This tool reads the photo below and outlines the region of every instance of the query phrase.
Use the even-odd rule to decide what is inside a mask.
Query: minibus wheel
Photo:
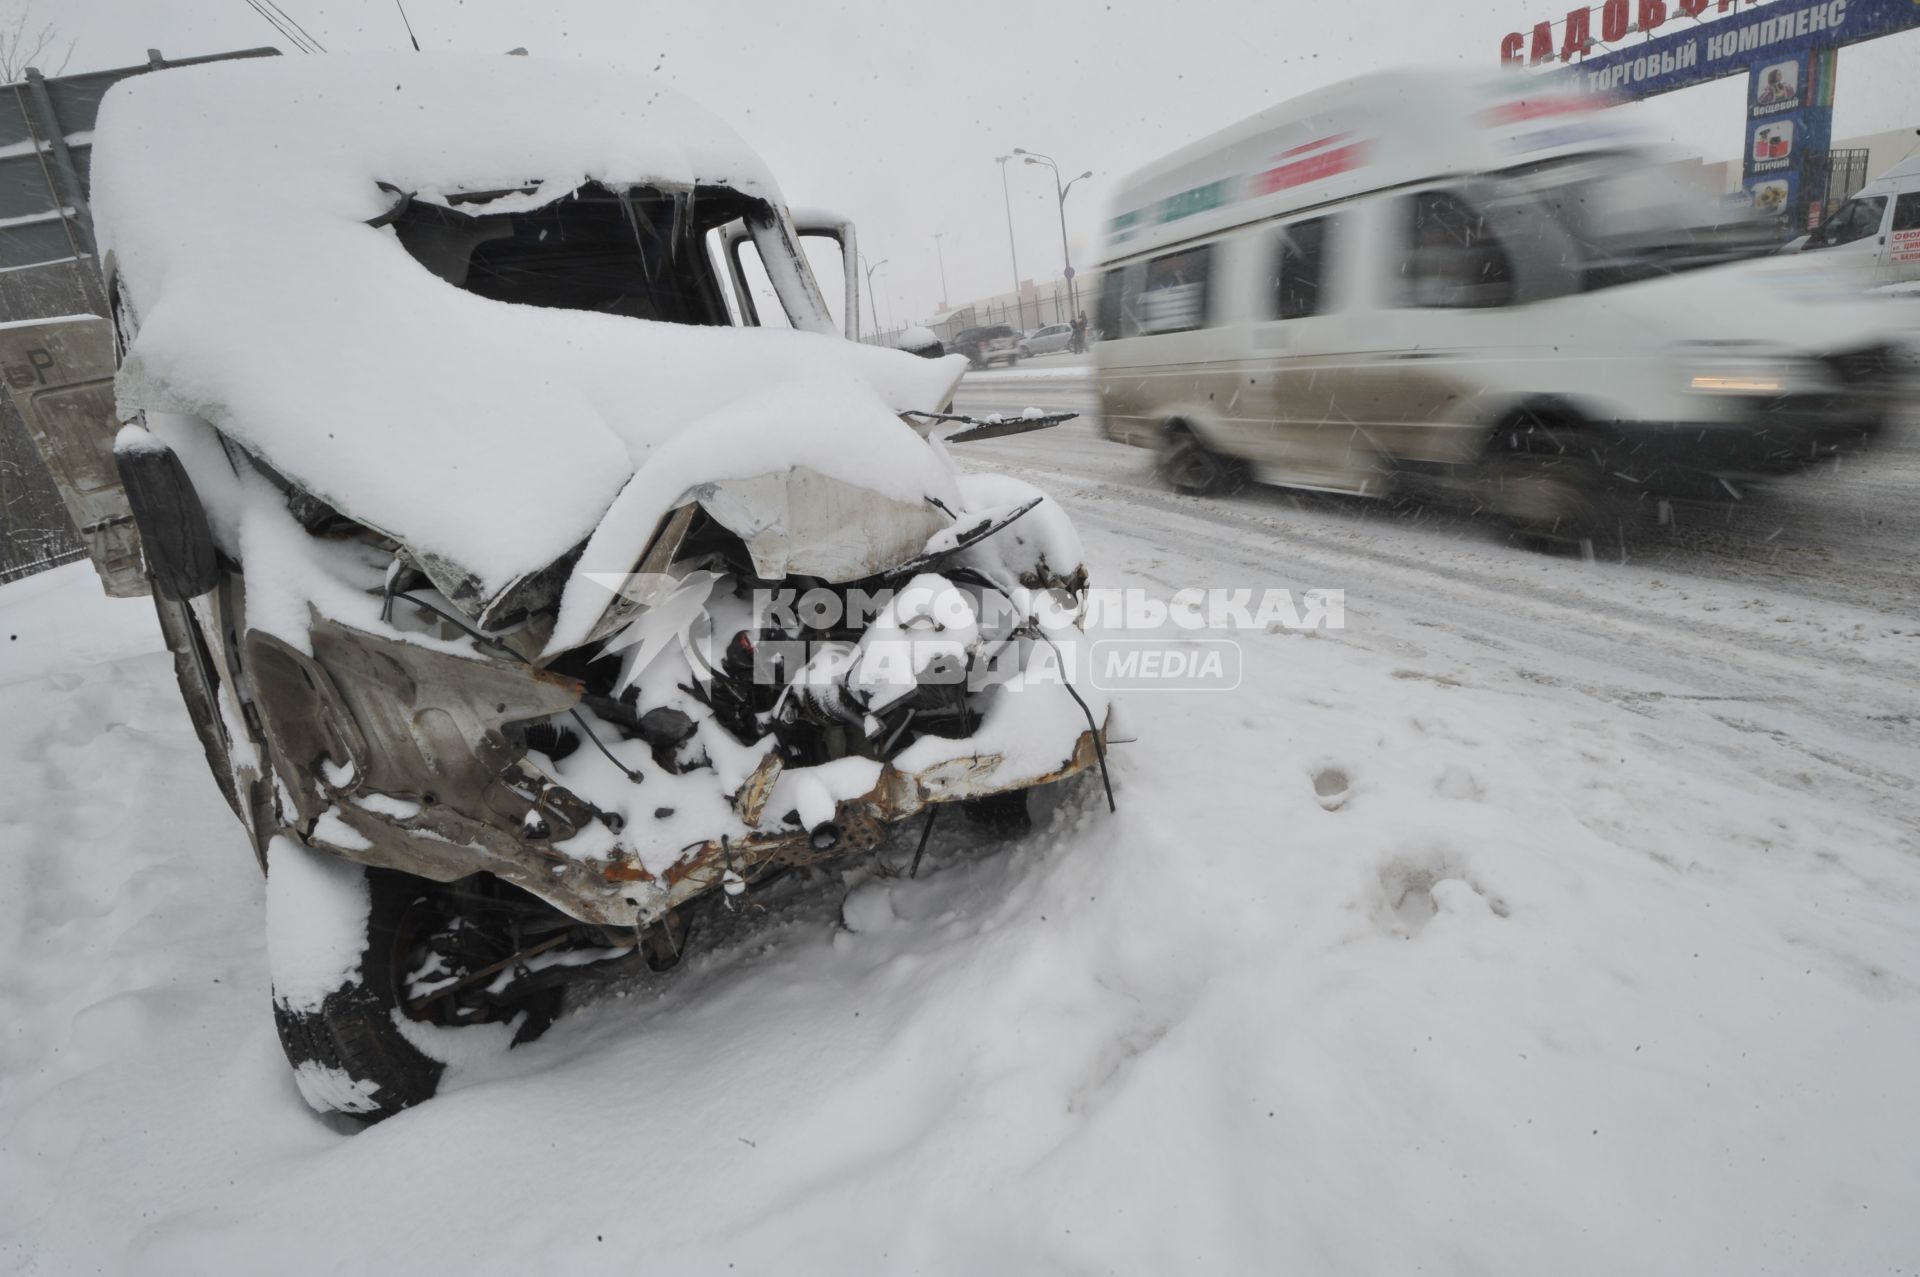
[[[1206,447],[1190,429],[1183,424],[1175,423],[1165,428],[1158,467],[1175,491],[1192,495],[1216,495],[1237,492],[1246,485],[1248,477],[1244,463]]]
[[[1480,506],[1498,520],[1512,540],[1538,549],[1573,548],[1591,540],[1602,524],[1606,507],[1601,465],[1564,429],[1545,429],[1532,422],[1497,430],[1481,465],[1477,487]]]

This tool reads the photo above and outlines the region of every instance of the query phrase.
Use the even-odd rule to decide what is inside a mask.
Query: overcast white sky
[[[942,295],[933,233],[943,232],[949,298],[956,303],[1012,287],[998,156],[1018,146],[1056,156],[1067,177],[1090,168],[1096,176],[1073,189],[1066,211],[1076,265],[1084,265],[1114,180],[1161,153],[1272,103],[1354,74],[1408,62],[1494,67],[1502,34],[1564,15],[1573,0],[1390,0],[1386,3],[1291,0],[862,0],[842,4],[633,0],[405,0],[423,48],[511,49],[653,70],[731,122],[768,161],[792,203],[831,207],[855,216],[868,260],[888,262],[875,279],[899,315],[929,316]],[[71,71],[140,62],[149,46],[175,57],[268,44],[292,50],[243,0],[36,0],[35,13],[78,41]],[[1841,51],[1834,136],[1920,125],[1920,30]],[[1714,161],[1733,156],[1741,146],[1744,75],[1631,107],[1661,135]],[[395,0],[278,0],[329,51],[407,47]],[[1021,275],[1039,280],[1059,277],[1060,231],[1050,174],[1015,163],[1008,170]]]

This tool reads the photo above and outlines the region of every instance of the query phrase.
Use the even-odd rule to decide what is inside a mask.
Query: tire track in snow
[[[1775,627],[1812,625],[1805,599],[1776,589],[1756,601],[1751,584],[1692,579],[1661,585],[1653,567],[1585,564],[1546,558],[1488,542],[1452,540],[1425,528],[1343,527],[1298,511],[1299,519],[1271,517],[1257,507],[1284,497],[1265,492],[1226,501],[1191,498],[1155,489],[1141,459],[1113,478],[1115,447],[1082,430],[1036,449],[1019,440],[961,451],[963,461],[1025,476],[1056,494],[1086,534],[1119,544],[1125,569],[1165,585],[1340,587],[1348,590],[1349,642],[1401,659],[1430,660],[1434,650],[1481,686],[1524,695],[1543,695],[1560,686],[1658,722],[1674,747],[1704,748],[1793,789],[1845,785],[1875,812],[1919,830],[1912,775],[1920,713],[1920,662],[1894,649],[1901,641],[1877,633],[1906,618],[1849,605],[1811,638]],[[1150,567],[1155,556],[1190,559],[1187,577]],[[1676,596],[1675,608],[1651,607],[1641,599],[1656,587]],[[1858,641],[1836,630],[1842,622],[1877,631]],[[1741,625],[1734,616],[1766,617]]]

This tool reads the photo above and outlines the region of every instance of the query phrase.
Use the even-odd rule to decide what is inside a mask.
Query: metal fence
[[[1825,152],[1827,175],[1825,190],[1824,213],[1829,216],[1838,209],[1839,205],[1866,185],[1869,151],[1864,148],[1840,148]]]
[[[86,551],[34,443],[27,432],[10,395],[0,394],[0,583],[86,556]],[[0,319],[17,320],[86,313],[106,314],[105,299],[90,257],[0,271]]]
[[[175,61],[150,50],[148,64],[51,78],[29,69],[23,82],[0,87],[0,323],[79,314],[107,315],[107,300],[95,257],[89,210],[91,137],[102,96],[118,81],[151,71],[237,57],[272,56],[277,50],[263,48]],[[0,583],[85,557],[86,551],[9,395],[0,395]]]

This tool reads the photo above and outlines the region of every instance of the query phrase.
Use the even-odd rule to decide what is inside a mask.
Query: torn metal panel
[[[115,354],[111,323],[96,316],[71,316],[56,319],[0,324],[0,373],[87,549],[108,596],[131,597],[148,594],[137,533],[112,452],[119,425],[114,396]]]
[[[1060,781],[1095,768],[1104,742],[1090,729],[1079,736],[1059,765],[1038,774],[1015,773],[998,754],[951,760],[915,773],[887,766],[870,792],[836,805],[830,842],[823,844],[818,830],[794,829],[719,838],[687,848],[662,874],[653,874],[623,844],[601,859],[578,860],[542,851],[510,835],[496,823],[472,820],[445,804],[421,805],[416,814],[401,818],[345,798],[329,809],[364,845],[328,840],[324,825],[309,841],[353,860],[447,882],[483,868],[538,895],[574,918],[604,926],[644,928],[735,874],[748,883],[772,867],[823,863],[872,850],[885,840],[890,828],[936,804],[970,800]]]
[[[692,494],[714,520],[741,538],[751,556],[756,576],[777,581],[793,575],[817,577],[835,583],[868,577],[910,558],[950,521],[926,501],[909,503],[823,475],[809,468],[798,467],[782,473],[700,485]]]

